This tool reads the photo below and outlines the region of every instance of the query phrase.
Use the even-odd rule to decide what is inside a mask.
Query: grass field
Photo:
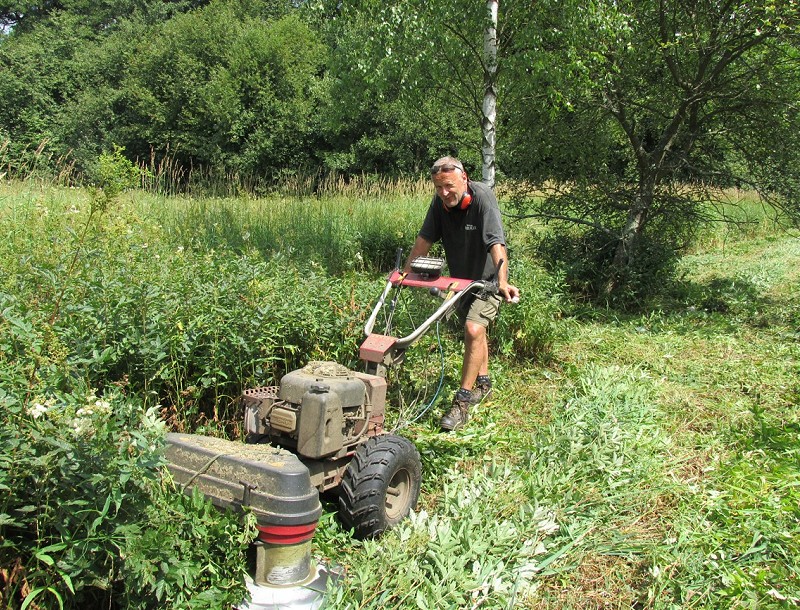
[[[430,607],[614,608],[656,608],[785,607],[800,604],[798,569],[800,498],[798,416],[798,270],[800,243],[793,236],[756,236],[685,257],[683,283],[657,310],[633,316],[594,310],[562,318],[552,360],[545,366],[498,363],[494,371],[500,389],[463,433],[451,438],[416,429],[414,435],[430,464],[425,473],[436,481],[423,500],[427,519],[369,545],[352,547],[346,555],[364,581],[352,590],[373,592],[354,601],[374,607],[410,607],[406,593],[422,589]],[[422,565],[414,582],[409,581],[407,540],[424,539],[423,549],[410,552]],[[386,563],[398,567],[393,579],[386,574]],[[445,562],[426,561],[432,551]],[[370,568],[368,558],[378,559],[379,568]]]
[[[346,577],[330,594],[328,608],[778,608],[800,606],[800,424],[799,420],[800,241],[765,222],[746,233],[709,229],[681,262],[680,280],[644,310],[631,314],[573,304],[533,260],[517,259],[513,268],[524,290],[519,309],[505,308],[493,338],[495,392],[460,433],[438,434],[437,418],[456,382],[461,346],[452,330],[442,329],[445,392],[430,412],[402,429],[423,456],[423,493],[415,516],[377,541],[357,542],[341,529],[329,501],[314,545],[317,557],[343,567]],[[331,358],[351,365],[360,328],[400,245],[408,249],[425,205],[423,195],[378,194],[372,199],[191,200],[127,193],[99,218],[88,218],[89,198],[83,191],[1,183],[0,226],[7,237],[0,247],[0,401],[8,430],[37,429],[43,419],[25,415],[34,406],[81,389],[156,408],[161,420],[175,428],[236,435],[239,426],[230,402],[243,385],[261,382],[310,358]],[[14,559],[25,559],[31,584],[37,566],[52,580],[39,596],[71,603],[70,587],[54,576],[77,582],[78,573],[40,559],[63,551],[63,533],[16,541],[7,528],[1,531],[4,600],[21,596],[8,574]],[[392,373],[394,421],[404,421],[431,396],[440,370],[432,337],[402,372]],[[11,465],[1,462],[4,528],[16,500]],[[155,607],[190,603],[164,585]],[[98,598],[121,605],[113,586]],[[195,591],[218,582],[206,574]],[[523,240],[525,227],[513,226],[510,234]]]

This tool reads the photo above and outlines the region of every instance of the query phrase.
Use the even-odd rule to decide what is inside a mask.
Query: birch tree
[[[483,181],[494,188],[497,168],[498,132],[504,96],[518,89],[504,85],[505,64],[525,71],[537,49],[521,32],[535,21],[535,16],[547,3],[527,3],[520,0],[474,0],[468,3],[455,0],[402,0],[398,2],[384,3],[366,1],[337,5],[336,17],[338,21],[336,49],[339,64],[352,71],[350,75],[339,76],[347,80],[358,74],[367,85],[387,96],[402,100],[417,113],[419,127],[445,134],[452,145],[439,153],[456,154],[472,165],[481,165]],[[506,83],[511,83],[517,77],[509,73]],[[348,86],[339,90],[348,96]]]
[[[483,181],[493,189],[495,185],[495,177],[497,98],[496,82],[497,74],[497,58],[498,54],[497,39],[498,11],[498,0],[487,0],[488,19],[484,36],[484,55],[483,60],[484,82],[484,88],[482,110],[482,169]]]

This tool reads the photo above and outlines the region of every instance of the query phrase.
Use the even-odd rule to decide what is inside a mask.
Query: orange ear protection
[[[472,196],[470,192],[468,187],[462,197],[458,206],[459,210],[466,210],[470,205],[472,200]]]
[[[472,199],[472,196],[467,189],[464,193],[455,208],[462,211],[467,209],[471,203]],[[442,205],[446,212],[450,212],[452,208],[449,208],[445,205],[442,199]]]

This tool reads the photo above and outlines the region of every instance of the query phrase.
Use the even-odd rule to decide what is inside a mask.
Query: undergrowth
[[[444,322],[409,351],[404,366],[390,370],[389,424],[414,441],[423,457],[423,491],[415,515],[377,541],[357,542],[342,528],[328,504],[313,545],[316,557],[340,566],[345,576],[329,591],[329,608],[779,608],[799,605],[798,576],[798,346],[800,249],[793,238],[774,234],[765,223],[763,230],[721,237],[712,229],[678,265],[679,280],[637,311],[620,312],[575,304],[563,293],[561,280],[546,273],[523,253],[511,254],[511,273],[524,298],[518,306],[504,306],[491,334],[493,393],[458,434],[439,434],[437,420],[458,381],[462,341],[455,323]],[[282,374],[312,359],[333,359],[354,368],[363,326],[394,262],[396,246],[409,246],[426,205],[409,199],[345,202],[326,200],[201,200],[160,198],[133,191],[113,200],[102,215],[92,215],[90,192],[2,183],[0,193],[0,305],[0,436],[0,584],[5,605],[54,607],[221,607],[242,598],[243,551],[252,537],[251,525],[214,511],[202,497],[177,494],[163,473],[160,445],[165,428],[239,437],[240,415],[234,400],[244,387],[276,383]],[[430,296],[401,297],[393,323],[402,333],[431,307]]]

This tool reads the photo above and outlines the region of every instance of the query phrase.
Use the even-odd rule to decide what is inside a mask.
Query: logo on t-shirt
[[[466,224],[465,226],[465,230],[468,231],[472,231],[477,230],[477,226],[472,224]]]

